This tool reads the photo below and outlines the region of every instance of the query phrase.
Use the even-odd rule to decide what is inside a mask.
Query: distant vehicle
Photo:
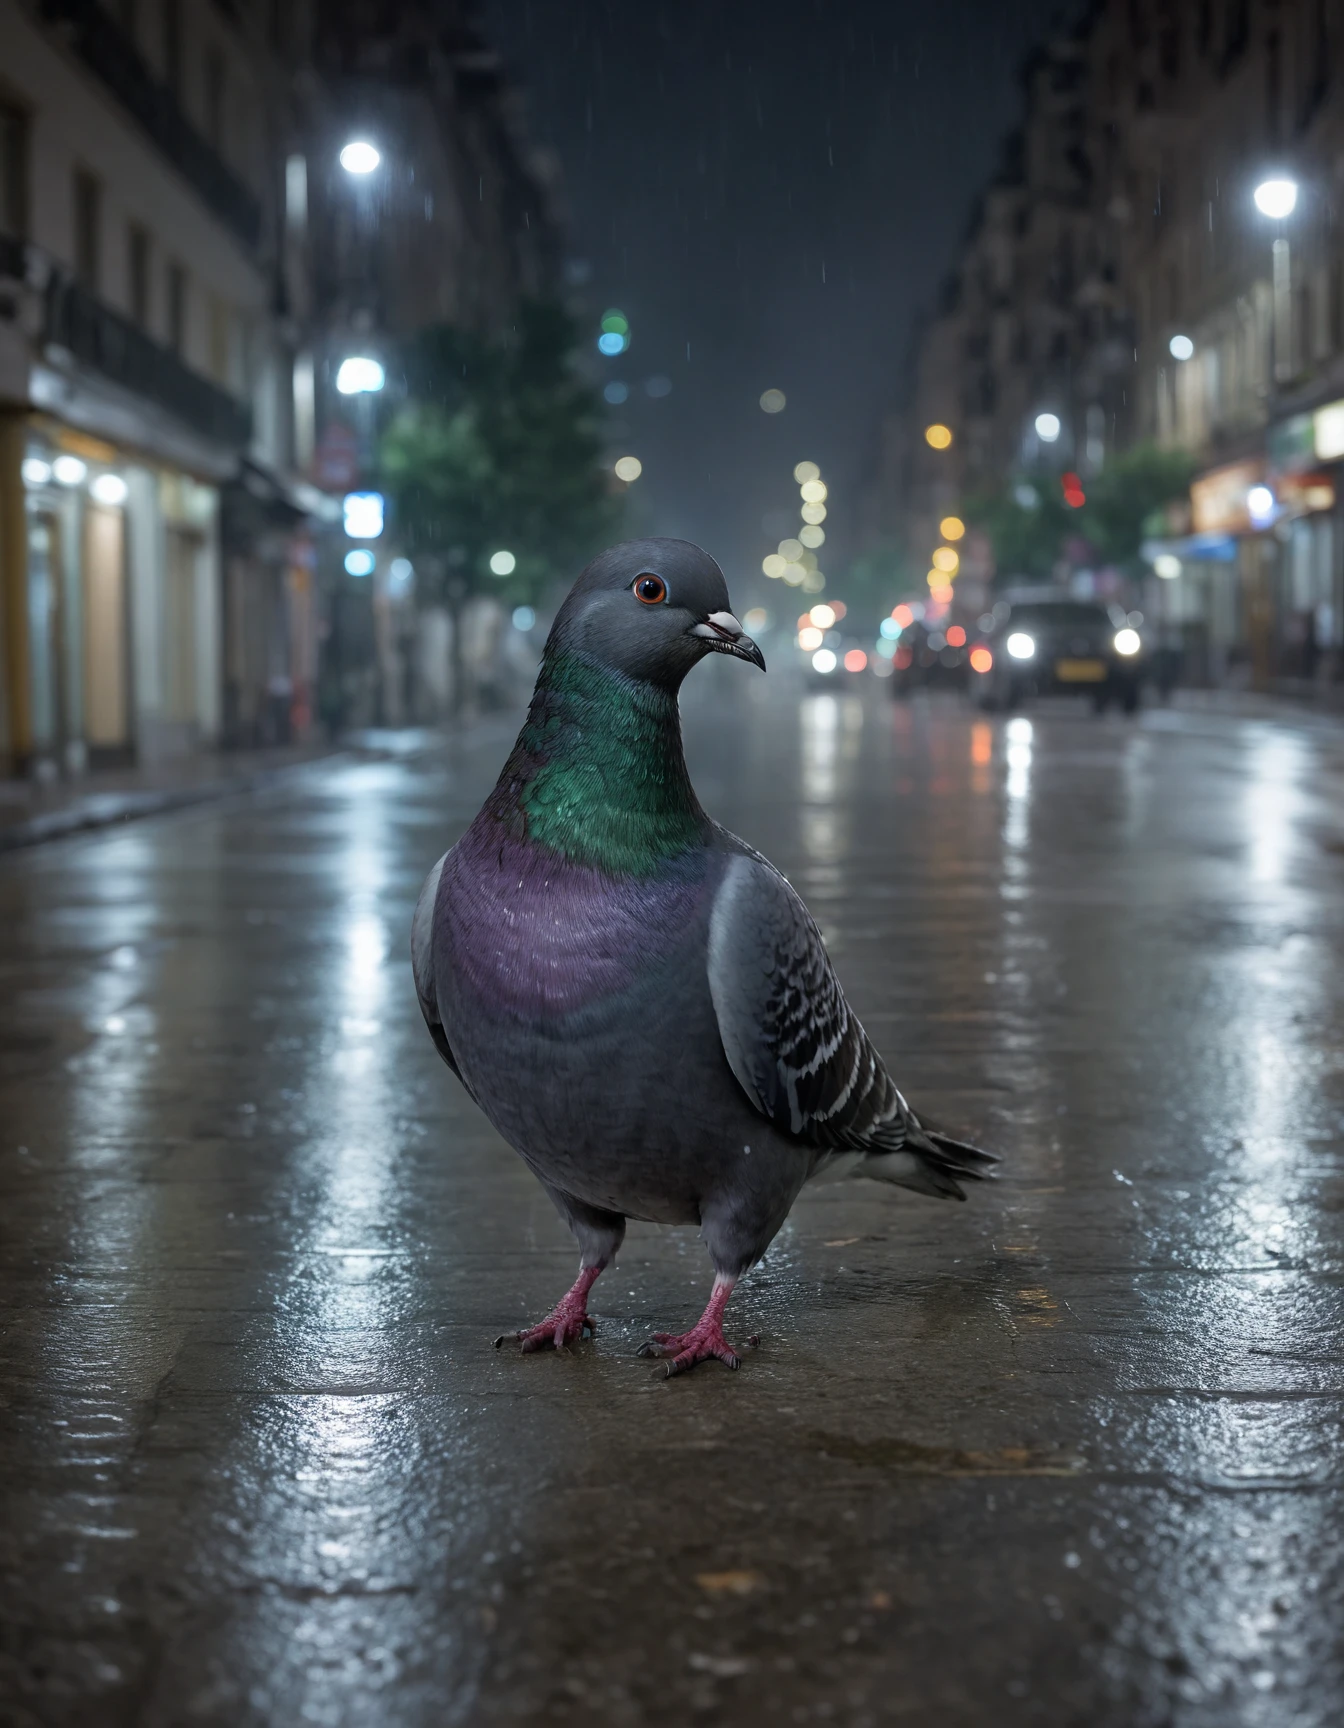
[[[1137,711],[1146,657],[1140,632],[1123,617],[1095,603],[1059,599],[1018,601],[996,608],[994,623],[971,650],[970,661],[975,680],[973,694],[986,710],[1013,708],[1030,695],[1085,694],[1098,714],[1114,702],[1127,714]]]
[[[964,691],[969,687],[967,629],[954,623],[944,628],[927,626],[921,621],[916,621],[903,631],[893,657],[892,696],[903,699],[918,690],[947,689]]]

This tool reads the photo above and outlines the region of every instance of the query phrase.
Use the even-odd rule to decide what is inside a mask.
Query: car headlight
[[[1005,646],[1009,655],[1017,660],[1028,660],[1034,656],[1036,647],[1034,639],[1031,635],[1019,631],[1008,635]]]
[[[1127,657],[1137,654],[1141,647],[1141,639],[1137,631],[1131,628],[1123,628],[1114,635],[1113,644],[1115,650],[1119,655]]]

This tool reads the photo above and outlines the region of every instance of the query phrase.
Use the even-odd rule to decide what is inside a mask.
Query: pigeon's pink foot
[[[587,1312],[586,1297],[602,1268],[582,1268],[577,1281],[546,1318],[538,1324],[512,1335],[519,1343],[523,1353],[531,1353],[550,1347],[561,1351],[580,1340],[586,1330],[591,1335],[596,1327]],[[510,1335],[505,1333],[494,1340],[498,1349]]]
[[[722,1316],[733,1287],[733,1282],[716,1278],[710,1301],[699,1322],[689,1332],[679,1335],[657,1333],[640,1348],[639,1355],[667,1357],[666,1376],[671,1377],[686,1371],[702,1361],[715,1358],[734,1371],[740,1366],[741,1358],[726,1340],[722,1327]],[[747,1340],[747,1346],[754,1348],[760,1340],[754,1336]]]

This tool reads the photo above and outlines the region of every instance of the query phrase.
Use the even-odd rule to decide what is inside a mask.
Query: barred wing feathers
[[[732,855],[717,895],[711,921],[708,962],[710,988],[725,1053],[733,1073],[756,1109],[780,1130],[823,1149],[863,1151],[870,1157],[860,1172],[937,1194],[964,1199],[957,1178],[980,1178],[994,1157],[923,1124],[905,1101],[846,1000],[814,921],[792,887],[763,859],[746,851]]]

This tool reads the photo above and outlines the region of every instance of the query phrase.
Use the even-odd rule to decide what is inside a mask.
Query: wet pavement
[[[857,1182],[811,1191],[730,1308],[730,1336],[764,1335],[736,1376],[711,1363],[669,1384],[634,1352],[652,1328],[677,1329],[700,1313],[710,1276],[695,1234],[638,1226],[593,1295],[599,1335],[570,1356],[521,1358],[489,1340],[541,1314],[572,1279],[576,1253],[542,1193],[438,1062],[419,1019],[405,950],[422,875],[475,810],[512,736],[503,720],[416,759],[333,763],[286,785],[0,859],[0,1722],[29,1725],[592,1723],[1338,1724],[1344,1691],[1344,745],[1338,732],[1194,713],[1101,720],[1066,709],[985,721],[960,708],[803,693],[724,664],[696,675],[690,719],[692,762],[705,804],[788,871],[821,922],[851,998],[913,1100],[1005,1154],[1002,1179],[960,1208]]]

